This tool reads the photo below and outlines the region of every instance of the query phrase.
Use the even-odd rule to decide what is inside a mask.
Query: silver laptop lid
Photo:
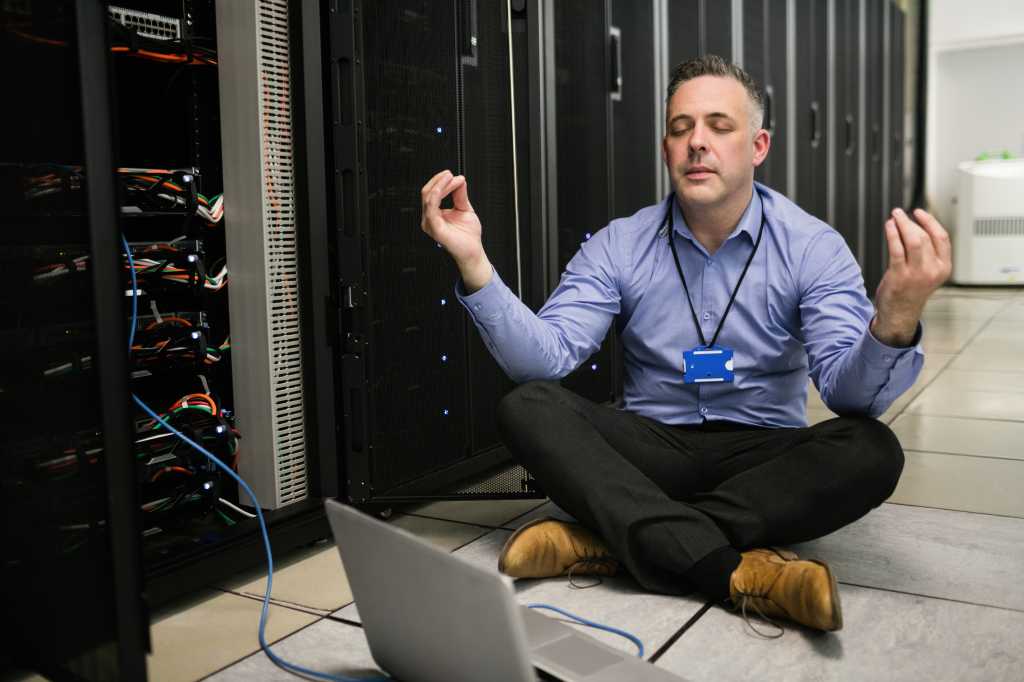
[[[525,631],[509,577],[491,573],[435,547],[400,528],[371,517],[335,500],[327,500],[324,506],[355,598],[372,655],[375,661],[390,674],[405,680],[448,682],[491,680],[530,682],[536,681],[528,652]]]

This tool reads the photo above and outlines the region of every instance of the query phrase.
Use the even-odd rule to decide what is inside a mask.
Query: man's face
[[[738,192],[749,193],[755,167],[761,164],[767,154],[769,145],[768,133],[764,130],[753,133],[751,127],[752,104],[743,85],[731,77],[705,75],[686,81],[680,85],[668,103],[666,136],[663,141],[663,155],[676,191],[686,205],[712,207],[723,203]]]

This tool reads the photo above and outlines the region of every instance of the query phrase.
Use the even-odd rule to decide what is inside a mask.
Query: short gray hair
[[[739,82],[747,91],[751,105],[751,131],[755,132],[762,127],[764,116],[764,99],[761,91],[751,76],[740,67],[716,55],[709,54],[680,63],[672,71],[667,90],[666,106],[682,83],[700,76],[709,75],[732,78]]]

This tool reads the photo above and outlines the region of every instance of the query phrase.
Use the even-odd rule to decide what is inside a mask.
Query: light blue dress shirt
[[[867,330],[875,310],[866,295],[861,271],[840,233],[769,188],[756,182],[751,200],[735,230],[712,256],[691,234],[677,201],[673,200],[675,244],[704,336],[710,342],[756,239],[764,211],[765,233],[716,343],[734,350],[734,383],[684,384],[682,354],[700,343],[663,226],[667,200],[609,224],[584,243],[567,266],[559,285],[536,315],[503,282],[496,271],[487,286],[468,296],[457,283],[456,295],[469,312],[492,355],[513,381],[562,378],[597,350],[613,321],[623,342],[625,371],[623,408],[667,424],[690,424],[716,419],[772,427],[804,427],[808,374],[828,407],[836,413],[878,416],[914,382],[923,364],[920,325],[913,346],[899,349],[882,344]]]

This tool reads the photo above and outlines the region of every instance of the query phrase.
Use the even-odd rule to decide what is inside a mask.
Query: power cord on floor
[[[274,664],[289,672],[332,682],[391,682],[390,676],[353,678],[315,671],[284,660],[272,651],[266,640],[265,631],[273,580],[273,558],[267,530],[261,507],[252,489],[239,475],[200,445],[171,425],[133,393],[132,398],[139,407],[158,423],[209,459],[215,465],[235,480],[241,487],[249,498],[255,511],[263,540],[268,569],[267,583],[258,626],[258,638],[261,649]],[[553,606],[538,603],[527,605],[534,609],[549,609],[584,625],[614,633],[631,640],[639,649],[638,657],[643,657],[643,643],[635,636],[622,630],[590,621]],[[128,349],[130,356],[137,322],[137,283],[132,255],[126,238],[122,234],[122,244],[127,256],[131,285],[132,313]]]

